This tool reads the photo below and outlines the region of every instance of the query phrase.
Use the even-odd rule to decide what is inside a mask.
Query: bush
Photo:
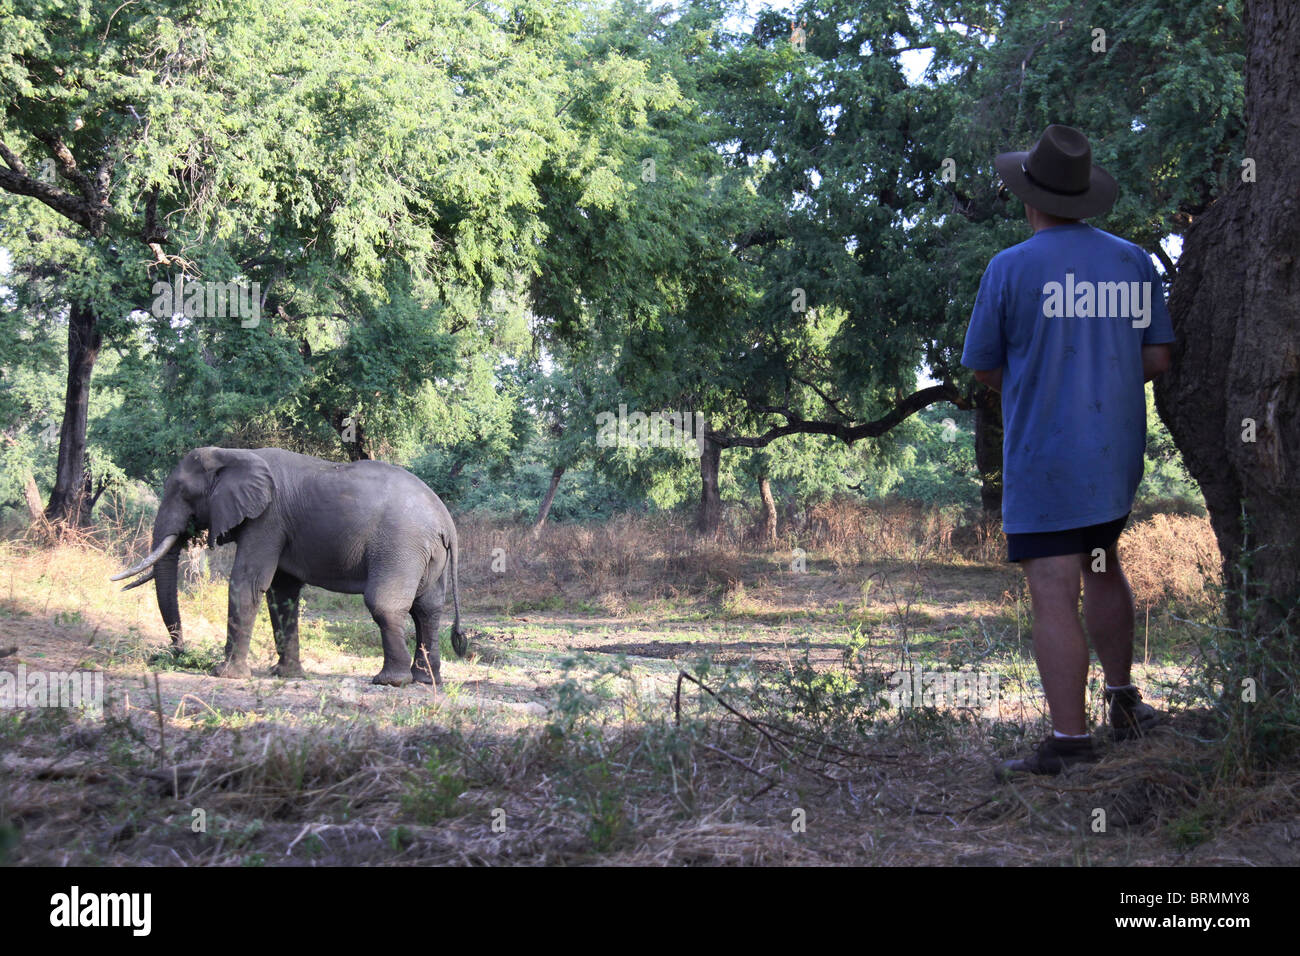
[[[1120,560],[1139,606],[1172,603],[1188,611],[1212,606],[1216,601],[1216,590],[1222,583],[1221,558],[1209,518],[1159,514],[1126,528],[1119,541]]]

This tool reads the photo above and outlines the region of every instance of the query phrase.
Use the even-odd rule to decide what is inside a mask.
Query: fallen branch
[[[700,741],[697,744],[712,752],[719,754],[742,768],[768,782],[768,788],[764,788],[764,791],[779,782],[739,758],[722,749]]]
[[[727,711],[753,728],[765,738],[785,756],[790,757],[791,755],[787,747],[756,722],[731,706],[715,692],[695,677],[683,671],[679,671],[676,694],[675,707],[676,724],[680,727],[680,708],[682,679],[689,680],[710,695]]]

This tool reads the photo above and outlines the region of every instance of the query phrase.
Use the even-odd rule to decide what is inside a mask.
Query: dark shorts
[[[1019,562],[1030,559],[1073,554],[1090,554],[1096,549],[1109,550],[1117,541],[1129,517],[1128,513],[1120,518],[1107,522],[1079,528],[1037,533],[1006,534],[1009,562]]]

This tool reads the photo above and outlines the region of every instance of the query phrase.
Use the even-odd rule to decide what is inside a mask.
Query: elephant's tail
[[[454,619],[451,631],[451,640],[453,648],[458,657],[464,658],[468,650],[468,639],[460,625],[459,589],[458,584],[458,541],[454,528],[448,539],[449,563],[454,610]]]

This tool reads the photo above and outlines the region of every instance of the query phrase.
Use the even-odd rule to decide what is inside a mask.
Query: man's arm
[[[977,381],[1000,391],[1002,370],[1007,360],[1007,344],[1003,327],[1004,308],[1002,260],[996,255],[986,268],[981,279],[966,334],[961,360],[963,366],[973,371]]]
[[[1002,389],[1002,384],[1003,368],[999,368],[990,370],[974,370],[974,376],[978,382],[990,388],[996,392],[1000,393]],[[1145,367],[1145,348],[1144,350],[1144,369]]]
[[[1145,383],[1169,370],[1172,365],[1172,354],[1169,344],[1142,345],[1142,364]],[[981,373],[976,373],[977,377]]]

